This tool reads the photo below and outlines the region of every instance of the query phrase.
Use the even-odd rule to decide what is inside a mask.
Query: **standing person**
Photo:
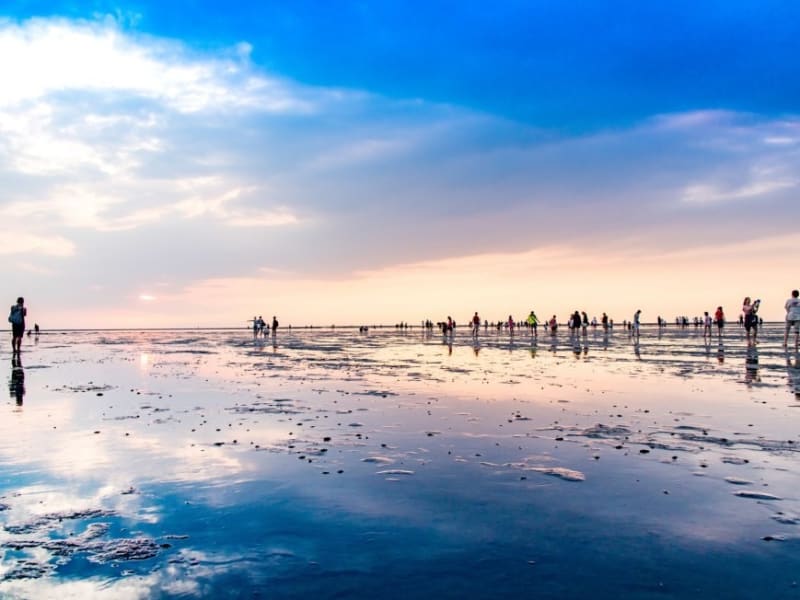
[[[557,331],[558,324],[557,320],[556,315],[553,315],[549,322],[549,323],[551,334],[555,335]]]
[[[725,317],[724,312],[722,306],[718,306],[717,310],[715,311],[714,320],[716,322],[718,329],[718,338],[722,339],[721,338],[722,331],[725,325]]]
[[[472,335],[475,339],[478,337],[481,321],[477,311],[476,311],[472,319]]]
[[[587,330],[589,323],[587,312],[583,311],[581,312],[582,320],[582,332],[583,336],[587,336]]]
[[[514,332],[515,323],[513,318],[512,315],[509,315],[507,323],[508,325],[509,331],[511,336],[513,336]]]
[[[609,326],[609,319],[606,313],[604,311],[601,319],[601,323],[604,330],[608,330]]]
[[[276,317],[277,316],[273,316],[272,323],[272,337],[276,337],[277,329],[279,325],[279,323]]]
[[[707,335],[710,339],[711,333],[711,329],[712,319],[708,312],[709,311],[705,311],[703,320],[704,324],[704,339]]]
[[[529,315],[527,319],[528,324],[534,337],[538,337],[538,318],[535,313],[535,311],[531,310]]]
[[[743,302],[742,313],[744,320],[744,325],[746,332],[747,341],[748,345],[751,345],[750,333],[753,332],[752,345],[756,344],[757,333],[758,329],[758,320],[756,315],[757,305],[752,303],[750,297],[745,297]]]
[[[575,310],[570,319],[570,327],[573,333],[576,335],[578,334],[581,327],[581,316],[578,310]]]
[[[19,354],[21,346],[22,339],[25,332],[25,318],[27,314],[27,310],[24,306],[24,297],[19,297],[16,303],[10,307],[10,313],[8,319],[12,326],[12,354]]]
[[[633,318],[632,329],[632,334],[638,338],[639,337],[641,309],[638,309],[635,313]]]
[[[795,350],[798,351],[798,341],[800,337],[800,292],[796,289],[791,292],[791,297],[785,302],[786,318],[786,324],[784,340],[784,348],[788,343],[788,337],[792,328],[795,330]]]
[[[253,321],[252,319],[253,325],[253,334],[255,338],[258,335],[259,331],[259,320],[257,316],[254,316]]]

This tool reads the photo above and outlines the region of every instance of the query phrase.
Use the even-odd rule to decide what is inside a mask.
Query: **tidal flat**
[[[742,329],[730,325],[722,338],[703,339],[702,328],[644,327],[638,341],[624,331],[589,330],[587,337],[482,331],[476,342],[465,328],[451,340],[416,329],[281,329],[275,339],[255,338],[246,330],[53,332],[25,339],[20,364],[3,348],[9,392],[0,421],[0,598],[694,598],[800,598],[800,365],[797,352],[784,350],[782,323],[762,329],[757,347],[748,348]]]

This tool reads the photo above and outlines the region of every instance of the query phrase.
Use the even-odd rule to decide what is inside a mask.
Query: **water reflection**
[[[16,404],[19,407],[23,406],[25,391],[25,373],[21,359],[21,355],[17,354],[12,356],[11,365],[11,375],[9,381],[9,387],[10,395],[15,398]]]
[[[786,362],[788,379],[788,384],[794,393],[797,400],[800,400],[800,353],[795,353],[794,360],[787,352],[787,358]]]
[[[745,359],[745,381],[748,385],[760,382],[759,371],[759,353],[757,347],[751,344],[747,349]]]
[[[406,565],[421,544],[427,557],[455,556],[452,563],[415,581],[451,584],[482,561],[487,533],[498,558],[483,573],[501,572],[514,589],[523,589],[515,569],[495,568],[546,554],[554,581],[577,565],[598,581],[608,564],[584,549],[586,539],[601,539],[614,549],[610,559],[632,566],[620,576],[630,588],[642,584],[637,566],[677,586],[676,548],[736,546],[749,567],[763,536],[792,534],[787,515],[797,515],[795,428],[775,401],[776,389],[786,405],[800,395],[798,355],[783,354],[769,335],[749,353],[734,335],[727,340],[734,367],[715,366],[710,343],[672,331],[640,337],[649,361],[635,363],[640,347],[627,336],[543,339],[543,354],[522,335],[515,345],[505,333],[482,337],[480,345],[463,336],[440,338],[377,333],[318,332],[282,334],[281,351],[256,353],[248,333],[203,334],[180,341],[174,334],[108,335],[102,343],[87,334],[59,347],[51,338],[25,357],[35,401],[11,423],[0,423],[0,477],[6,483],[0,513],[7,570],[0,569],[0,597],[12,590],[22,597],[57,597],[60,580],[106,581],[105,589],[119,593],[121,580],[151,586],[158,597],[161,573],[185,573],[188,583],[202,578],[206,597],[221,596],[228,581],[211,570],[210,552],[222,545],[230,555],[214,564],[242,563],[261,579],[302,586],[309,596],[344,595],[349,586],[319,573],[359,573],[363,580],[382,580],[388,559]],[[770,557],[779,560],[770,577],[796,572],[800,561],[790,544],[772,544]],[[13,360],[9,386],[12,397],[26,389],[21,361]],[[776,499],[759,502],[733,495],[739,490],[773,494]],[[741,357],[748,377],[766,384],[749,389],[741,384]],[[659,535],[642,537],[659,509]],[[574,528],[552,528],[567,515],[579,515]],[[587,587],[567,589],[569,597],[584,597]],[[240,579],[241,595],[250,595],[252,582]],[[714,561],[701,552],[698,558],[706,568]],[[782,522],[764,511],[769,501]],[[224,532],[208,525],[224,521]]]

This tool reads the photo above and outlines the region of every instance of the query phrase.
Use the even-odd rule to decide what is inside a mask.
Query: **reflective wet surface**
[[[798,499],[800,428],[800,364],[794,350],[784,351],[782,325],[762,330],[757,347],[747,347],[742,330],[730,326],[722,338],[703,339],[702,330],[644,328],[638,341],[622,331],[589,330],[587,337],[482,331],[476,342],[465,329],[451,339],[414,330],[285,330],[266,340],[243,331],[59,332],[26,338],[19,361],[4,350],[9,393],[0,425],[1,596],[22,598],[431,597],[663,597],[800,598],[800,503]]]

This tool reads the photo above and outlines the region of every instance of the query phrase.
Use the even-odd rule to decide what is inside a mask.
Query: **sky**
[[[254,315],[277,316],[283,325],[367,324],[469,319],[475,311],[490,321],[536,313],[562,319],[576,309],[622,321],[641,308],[644,322],[724,308],[730,319],[738,316],[744,295],[761,298],[764,319],[784,319],[783,302],[800,283],[797,255],[800,236],[800,4],[790,1],[629,1],[383,2],[49,1],[10,0],[0,4],[0,262],[7,304],[25,295],[30,320],[45,328],[245,326]]]

